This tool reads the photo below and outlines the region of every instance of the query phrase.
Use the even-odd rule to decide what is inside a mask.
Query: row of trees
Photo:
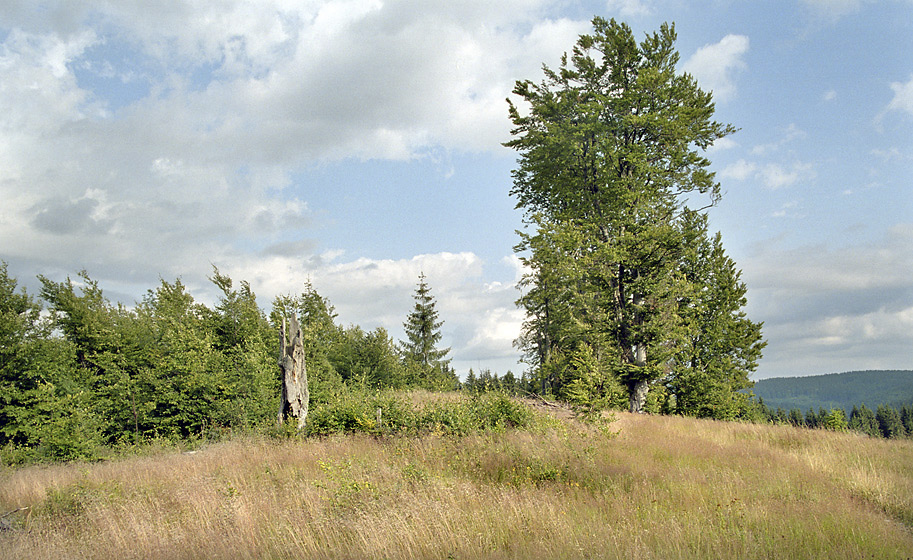
[[[692,76],[678,72],[674,26],[665,25],[638,44],[629,26],[595,17],[592,35],[581,35],[570,56],[564,56],[558,69],[545,68],[543,82],[518,81],[513,92],[525,102],[524,108],[508,102],[514,138],[505,144],[519,152],[511,194],[524,212],[526,226],[516,250],[529,272],[523,279],[524,294],[517,303],[528,313],[518,344],[544,392],[599,408],[624,401],[636,413],[650,407],[689,415],[729,418],[742,416],[751,403],[743,392],[764,348],[760,323],[751,322],[744,313],[746,288],[735,265],[723,249],[720,234],[710,234],[705,209],[720,200],[720,189],[703,151],[736,129],[715,121],[711,94],[700,89]]]
[[[307,282],[301,295],[276,297],[269,315],[260,308],[248,282],[237,284],[215,269],[211,280],[221,293],[213,308],[195,301],[181,281],[162,282],[131,309],[108,301],[98,284],[83,271],[76,280],[57,282],[42,276],[40,298],[32,297],[9,276],[6,263],[0,263],[0,448],[31,450],[41,456],[63,458],[85,457],[102,444],[138,442],[153,437],[180,438],[207,436],[234,429],[259,429],[274,423],[279,402],[278,329],[283,317],[297,316],[302,326],[312,404],[331,400],[351,384],[366,388],[419,386],[437,389],[456,387],[458,381],[445,356],[448,350],[437,350],[441,325],[424,275],[415,293],[416,305],[405,323],[407,340],[397,344],[382,327],[366,333],[359,326],[338,326],[333,306]]]
[[[853,406],[848,420],[843,409],[825,410],[821,407],[817,413],[811,408],[804,415],[800,409],[792,409],[788,412],[781,408],[773,410],[761,404],[768,420],[775,423],[789,424],[800,427],[833,429],[837,430],[850,429],[875,437],[892,438],[913,437],[913,405],[905,405],[898,409],[889,405],[879,405],[874,412],[864,405]]]

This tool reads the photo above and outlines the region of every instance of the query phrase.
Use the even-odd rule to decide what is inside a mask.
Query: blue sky
[[[542,62],[554,66],[596,15],[624,20],[640,35],[675,21],[682,67],[715,95],[718,119],[741,130],[713,147],[709,154],[725,197],[709,214],[749,288],[748,316],[763,323],[769,346],[754,378],[872,369],[913,369],[913,2],[909,0],[674,1],[626,0],[597,1],[237,0],[186,2],[75,0],[8,0],[0,7],[0,257],[21,283],[37,293],[37,273],[60,280],[85,268],[113,300],[132,304],[160,280],[180,278],[201,302],[213,301],[212,264],[235,279],[250,281],[264,309],[276,294],[300,292],[307,279],[336,306],[341,323],[384,328],[399,339],[419,273],[425,272],[440,309],[444,337],[460,375],[472,368],[521,371],[511,341],[518,335],[523,316],[514,306],[521,269],[512,252],[522,220],[508,194],[515,155],[500,145],[511,137],[506,101],[516,79],[540,79]]]

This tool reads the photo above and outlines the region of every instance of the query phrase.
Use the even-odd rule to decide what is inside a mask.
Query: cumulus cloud
[[[705,45],[696,51],[683,65],[683,70],[695,76],[700,86],[705,89],[713,92],[715,100],[722,102],[728,101],[735,97],[737,89],[735,75],[748,67],[743,59],[749,48],[749,40],[748,36],[729,34],[717,43]]]
[[[808,179],[814,176],[813,168],[810,164],[798,162],[795,162],[787,166],[774,163],[768,164],[762,167],[758,172],[760,178],[765,186],[771,190],[775,190],[792,186],[804,179]]]
[[[445,2],[356,0],[305,2],[284,0],[176,3],[149,8],[148,2],[90,0],[27,2],[15,0],[0,4],[0,107],[0,235],[3,258],[32,273],[62,276],[84,268],[127,303],[162,278],[181,277],[201,298],[214,297],[205,279],[214,264],[234,278],[249,280],[267,304],[275,294],[298,291],[307,277],[337,305],[342,320],[398,331],[411,303],[411,292],[421,270],[432,280],[453,347],[501,357],[510,355],[509,334],[516,327],[514,283],[484,284],[482,261],[472,252],[438,253],[397,260],[367,259],[322,246],[308,190],[295,183],[302,169],[329,161],[426,158],[440,152],[503,152],[510,126],[504,101],[515,79],[540,76],[542,61],[554,66],[590,22],[543,17],[547,2],[535,0]],[[638,2],[625,2],[619,9],[638,10]]]
[[[747,161],[744,159],[740,159],[735,162],[726,166],[719,174],[720,178],[725,179],[731,179],[739,181],[743,181],[753,176],[757,173],[758,167],[756,163]]]

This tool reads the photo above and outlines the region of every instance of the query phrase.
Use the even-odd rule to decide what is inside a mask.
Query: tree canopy
[[[719,201],[720,190],[704,151],[716,141],[736,131],[733,126],[713,121],[714,107],[711,94],[700,89],[692,76],[676,71],[675,26],[665,24],[638,44],[629,26],[597,17],[593,21],[593,33],[580,36],[570,55],[563,56],[559,69],[544,68],[544,81],[518,80],[513,92],[526,103],[520,108],[508,99],[514,138],[505,144],[520,153],[511,191],[528,224],[516,249],[530,271],[523,281],[525,292],[518,302],[529,314],[519,344],[544,382],[560,393],[576,381],[598,392],[606,389],[608,374],[625,388],[632,412],[643,410],[650,387],[698,370],[729,394],[743,387],[761,352],[760,328],[738,311],[744,303],[744,288],[731,261],[724,256],[718,237],[709,241],[701,211]],[[699,322],[712,315],[716,331],[701,338]],[[725,331],[728,337],[712,350],[709,338]],[[686,394],[685,383],[666,387]]]

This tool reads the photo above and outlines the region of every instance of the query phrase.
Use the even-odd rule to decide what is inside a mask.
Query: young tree
[[[544,82],[518,81],[513,91],[528,104],[528,113],[508,102],[514,138],[505,144],[519,152],[519,167],[513,172],[514,184],[511,193],[538,234],[526,237],[517,249],[530,251],[525,260],[533,271],[526,281],[540,293],[520,302],[530,313],[523,343],[539,358],[539,366],[547,365],[558,341],[567,337],[566,350],[572,352],[583,343],[591,348],[593,356],[621,379],[628,391],[631,411],[642,411],[650,385],[669,374],[669,362],[684,335],[676,303],[683,289],[678,265],[684,245],[680,221],[689,195],[704,194],[712,205],[721,193],[702,151],[736,129],[712,120],[714,107],[710,93],[702,91],[690,75],[676,72],[675,28],[667,24],[638,44],[629,26],[597,17],[593,21],[594,34],[580,36],[570,58],[565,54],[557,71],[546,67]],[[554,320],[555,301],[569,301],[571,316],[565,321]],[[557,260],[560,253],[551,248],[563,249],[570,259]]]
[[[884,438],[897,438],[906,436],[906,431],[902,422],[900,414],[894,407],[887,405],[878,405],[876,412],[876,417],[881,433]]]
[[[442,337],[440,329],[443,324],[435,307],[436,303],[432,295],[423,272],[419,277],[419,281],[414,294],[415,303],[412,311],[408,316],[404,326],[407,339],[401,343],[401,349],[407,361],[419,367],[421,380],[426,381],[439,375],[446,376],[454,376],[448,369],[448,361],[443,358],[449,353],[450,348],[438,349],[437,345]]]
[[[146,365],[138,373],[138,386],[131,398],[136,432],[178,437],[185,437],[203,432],[205,428],[222,423],[220,413],[224,403],[233,397],[227,390],[232,384],[231,377],[232,369],[224,367],[225,357],[216,350],[216,335],[210,310],[195,301],[180,280],[170,283],[162,280],[157,288],[149,291],[137,308],[139,336],[145,336],[142,352],[146,357]]]
[[[878,421],[874,412],[863,404],[858,409],[855,405],[851,412],[849,423],[849,428],[856,431],[861,432],[873,437],[881,437],[881,432]]]
[[[145,357],[136,351],[139,344],[135,331],[136,315],[120,305],[114,305],[105,297],[97,282],[91,279],[86,271],[81,271],[78,286],[68,277],[65,282],[55,282],[39,275],[42,284],[41,296],[48,304],[52,323],[72,346],[75,353],[74,378],[78,387],[73,392],[91,395],[91,411],[103,425],[101,429],[105,438],[111,442],[120,439],[126,434],[135,434],[137,416],[135,409],[139,379],[136,372],[145,364]]]
[[[913,436],[913,405],[904,405],[900,411],[902,423],[907,434]]]
[[[78,382],[75,367],[75,347],[67,341],[51,334],[52,323],[41,316],[42,305],[23,289],[17,290],[17,280],[8,275],[7,263],[0,261],[0,448],[9,445],[27,449],[26,454],[39,452],[51,459],[70,459],[91,457],[94,446],[100,442],[97,418],[90,409],[90,394],[84,393]]]

